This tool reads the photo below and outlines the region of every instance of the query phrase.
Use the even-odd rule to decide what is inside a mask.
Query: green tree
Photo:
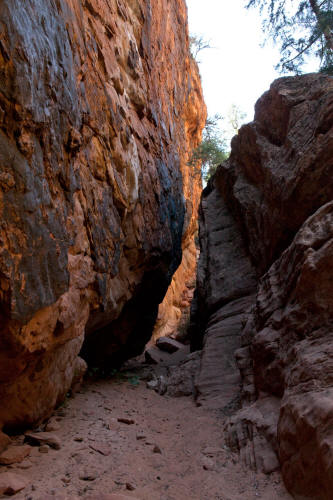
[[[206,181],[214,174],[218,165],[228,158],[229,154],[226,150],[226,143],[222,136],[222,133],[219,127],[219,123],[222,117],[217,114],[212,117],[207,118],[205,127],[203,131],[202,141],[198,147],[192,152],[191,158],[189,163],[193,166],[201,165],[201,171],[203,180]]]
[[[300,73],[306,56],[314,55],[320,59],[320,71],[326,73],[333,74],[333,0],[247,0],[247,8],[258,7],[264,17],[263,26],[264,32],[276,42],[280,43],[281,58],[276,68],[283,72],[290,72]]]

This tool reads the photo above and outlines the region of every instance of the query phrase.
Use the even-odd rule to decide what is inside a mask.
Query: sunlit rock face
[[[79,352],[93,366],[111,366],[140,351],[151,334],[160,303],[181,260],[182,251],[193,228],[201,176],[189,170],[186,159],[199,141],[206,114],[196,65],[189,55],[186,5],[183,0],[69,0],[33,1],[24,4],[18,0],[4,0],[0,6],[0,17],[3,35],[0,46],[0,183],[0,424],[9,427],[26,426],[41,421],[65,395],[76,372],[82,368]]]
[[[201,367],[202,379],[205,383],[199,381],[199,397],[209,399],[212,386],[203,377],[212,362],[223,364],[227,334],[234,331],[234,327],[225,326],[225,320],[235,325],[235,302],[231,292],[243,290],[242,321],[238,323],[238,347],[229,362],[237,361],[241,376],[242,391],[241,410],[230,418],[228,444],[239,451],[244,461],[251,467],[269,472],[277,468],[279,460],[285,482],[290,492],[298,498],[315,498],[327,500],[332,497],[333,459],[332,424],[333,358],[332,338],[333,310],[333,79],[323,75],[311,74],[300,77],[291,77],[278,79],[257,103],[254,122],[241,128],[238,136],[233,139],[230,159],[220,167],[210,188],[210,195],[204,192],[201,213],[207,213],[207,197],[211,199],[209,206],[212,211],[214,197],[220,211],[209,217],[218,219],[232,233],[207,231],[207,223],[201,225],[202,266],[199,261],[197,310],[210,310],[193,341],[205,343]],[[218,247],[225,256],[225,263],[216,274],[206,272],[212,267],[212,260],[218,253]],[[241,238],[243,253],[238,258],[232,250],[236,238]],[[246,293],[245,285],[253,276],[255,287]],[[226,220],[220,206],[226,206],[233,222]],[[218,395],[224,401],[226,390],[220,382]],[[215,342],[214,358],[204,353]]]
[[[182,158],[181,166],[183,181],[183,188],[186,206],[186,212],[182,240],[182,261],[174,275],[165,297],[159,308],[157,321],[154,328],[153,339],[177,333],[180,322],[188,310],[192,299],[197,267],[198,250],[195,243],[198,231],[198,211],[202,189],[200,166],[188,165],[192,152],[201,139],[201,132],[206,122],[206,109],[203,105],[200,77],[197,71],[195,62],[191,57],[189,71],[191,77],[193,90],[188,97],[187,104],[184,109],[185,135],[187,147],[180,153]],[[184,324],[185,329],[188,324]]]

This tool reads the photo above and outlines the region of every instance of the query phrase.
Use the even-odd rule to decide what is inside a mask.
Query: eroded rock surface
[[[226,354],[231,365],[236,359],[241,376],[241,410],[230,418],[228,445],[239,450],[244,461],[253,468],[270,472],[276,468],[279,459],[284,479],[289,491],[298,498],[313,498],[324,500],[331,498],[333,485],[332,397],[333,253],[333,181],[333,80],[325,75],[310,74],[299,77],[278,79],[257,103],[254,122],[242,127],[238,135],[233,139],[230,159],[220,167],[210,186],[211,196],[225,205],[235,221],[230,238],[222,233],[219,238],[212,224],[207,236],[207,224],[201,221],[201,246],[206,266],[199,266],[196,309],[207,313],[200,330],[194,331],[193,342],[207,344],[208,371],[218,365],[222,367]],[[236,327],[240,348],[233,353],[228,351],[224,341],[215,341],[216,349],[210,349],[211,338],[227,336],[222,326],[217,323],[215,335],[210,333],[210,325],[225,309],[226,283],[231,292],[236,281],[248,280],[251,275],[254,280],[252,307],[250,296],[242,308],[243,319]],[[223,384],[214,379],[212,384],[207,377],[206,398],[211,401],[214,387]],[[219,389],[220,408],[225,408],[224,395],[229,387]],[[243,243],[244,253],[240,257],[234,242],[239,237]],[[253,274],[244,269],[244,257],[251,263]],[[215,216],[222,226],[224,216],[215,209]],[[213,256],[222,254],[218,260],[225,263],[219,268]],[[207,196],[204,192],[201,211],[205,210]],[[234,325],[227,325],[226,331],[234,335]],[[210,303],[218,304],[215,311],[209,308]],[[217,271],[212,280],[210,268]],[[224,378],[224,370],[219,373],[219,380]],[[234,259],[231,263],[228,256],[232,253]]]
[[[229,409],[237,405],[237,394],[240,381],[239,373],[233,355],[236,349],[240,347],[240,334],[242,325],[246,319],[245,312],[253,304],[256,281],[256,276],[234,217],[214,185],[211,181],[203,192],[199,215],[199,230],[201,251],[198,266],[196,295],[192,307],[192,349],[199,349],[204,347],[201,362],[200,374],[197,379],[197,395],[199,403],[215,408]]]
[[[14,427],[33,424],[45,417],[64,396],[83,363],[77,358],[78,352],[93,366],[114,364],[140,352],[151,333],[159,305],[181,260],[181,246],[187,247],[192,236],[200,175],[191,173],[186,164],[189,152],[198,143],[206,114],[196,65],[189,55],[186,9],[184,0],[110,0],[60,0],[47,2],[34,0],[25,5],[18,1],[4,0],[0,7],[2,34],[0,49],[0,350],[0,426]]]

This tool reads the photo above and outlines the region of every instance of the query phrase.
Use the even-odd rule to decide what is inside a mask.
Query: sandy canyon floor
[[[252,472],[239,463],[238,457],[225,447],[223,437],[224,417],[218,414],[197,406],[191,397],[172,398],[159,395],[146,387],[146,382],[135,375],[116,376],[110,380],[89,381],[54,414],[49,423],[49,427],[60,440],[61,446],[58,451],[46,446],[32,447],[30,455],[21,463],[7,467],[1,466],[2,471],[10,471],[26,477],[29,481],[28,486],[13,497],[18,500],[75,500],[83,498],[93,500],[122,499],[113,495],[124,495],[129,498],[144,500],[247,500],[260,498],[266,500],[290,499],[277,472],[269,476]],[[23,435],[15,438],[17,444],[23,443]]]

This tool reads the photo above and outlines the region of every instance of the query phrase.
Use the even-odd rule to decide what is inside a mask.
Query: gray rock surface
[[[276,80],[257,103],[254,121],[242,127],[232,142],[230,158],[219,168],[203,194],[200,212],[200,226],[201,254],[199,263],[196,296],[192,309],[192,348],[203,347],[200,375],[198,379],[198,402],[226,409],[226,400],[232,401],[232,393],[241,403],[241,409],[232,415],[226,428],[227,441],[232,448],[239,451],[243,461],[251,468],[269,473],[275,470],[279,459],[285,484],[295,498],[331,499],[333,488],[332,394],[333,388],[333,342],[332,338],[333,312],[333,79],[324,75],[311,74],[298,77],[289,77]],[[235,362],[241,378],[236,378]],[[193,329],[194,321],[200,328]],[[241,392],[236,390],[241,381]]]

